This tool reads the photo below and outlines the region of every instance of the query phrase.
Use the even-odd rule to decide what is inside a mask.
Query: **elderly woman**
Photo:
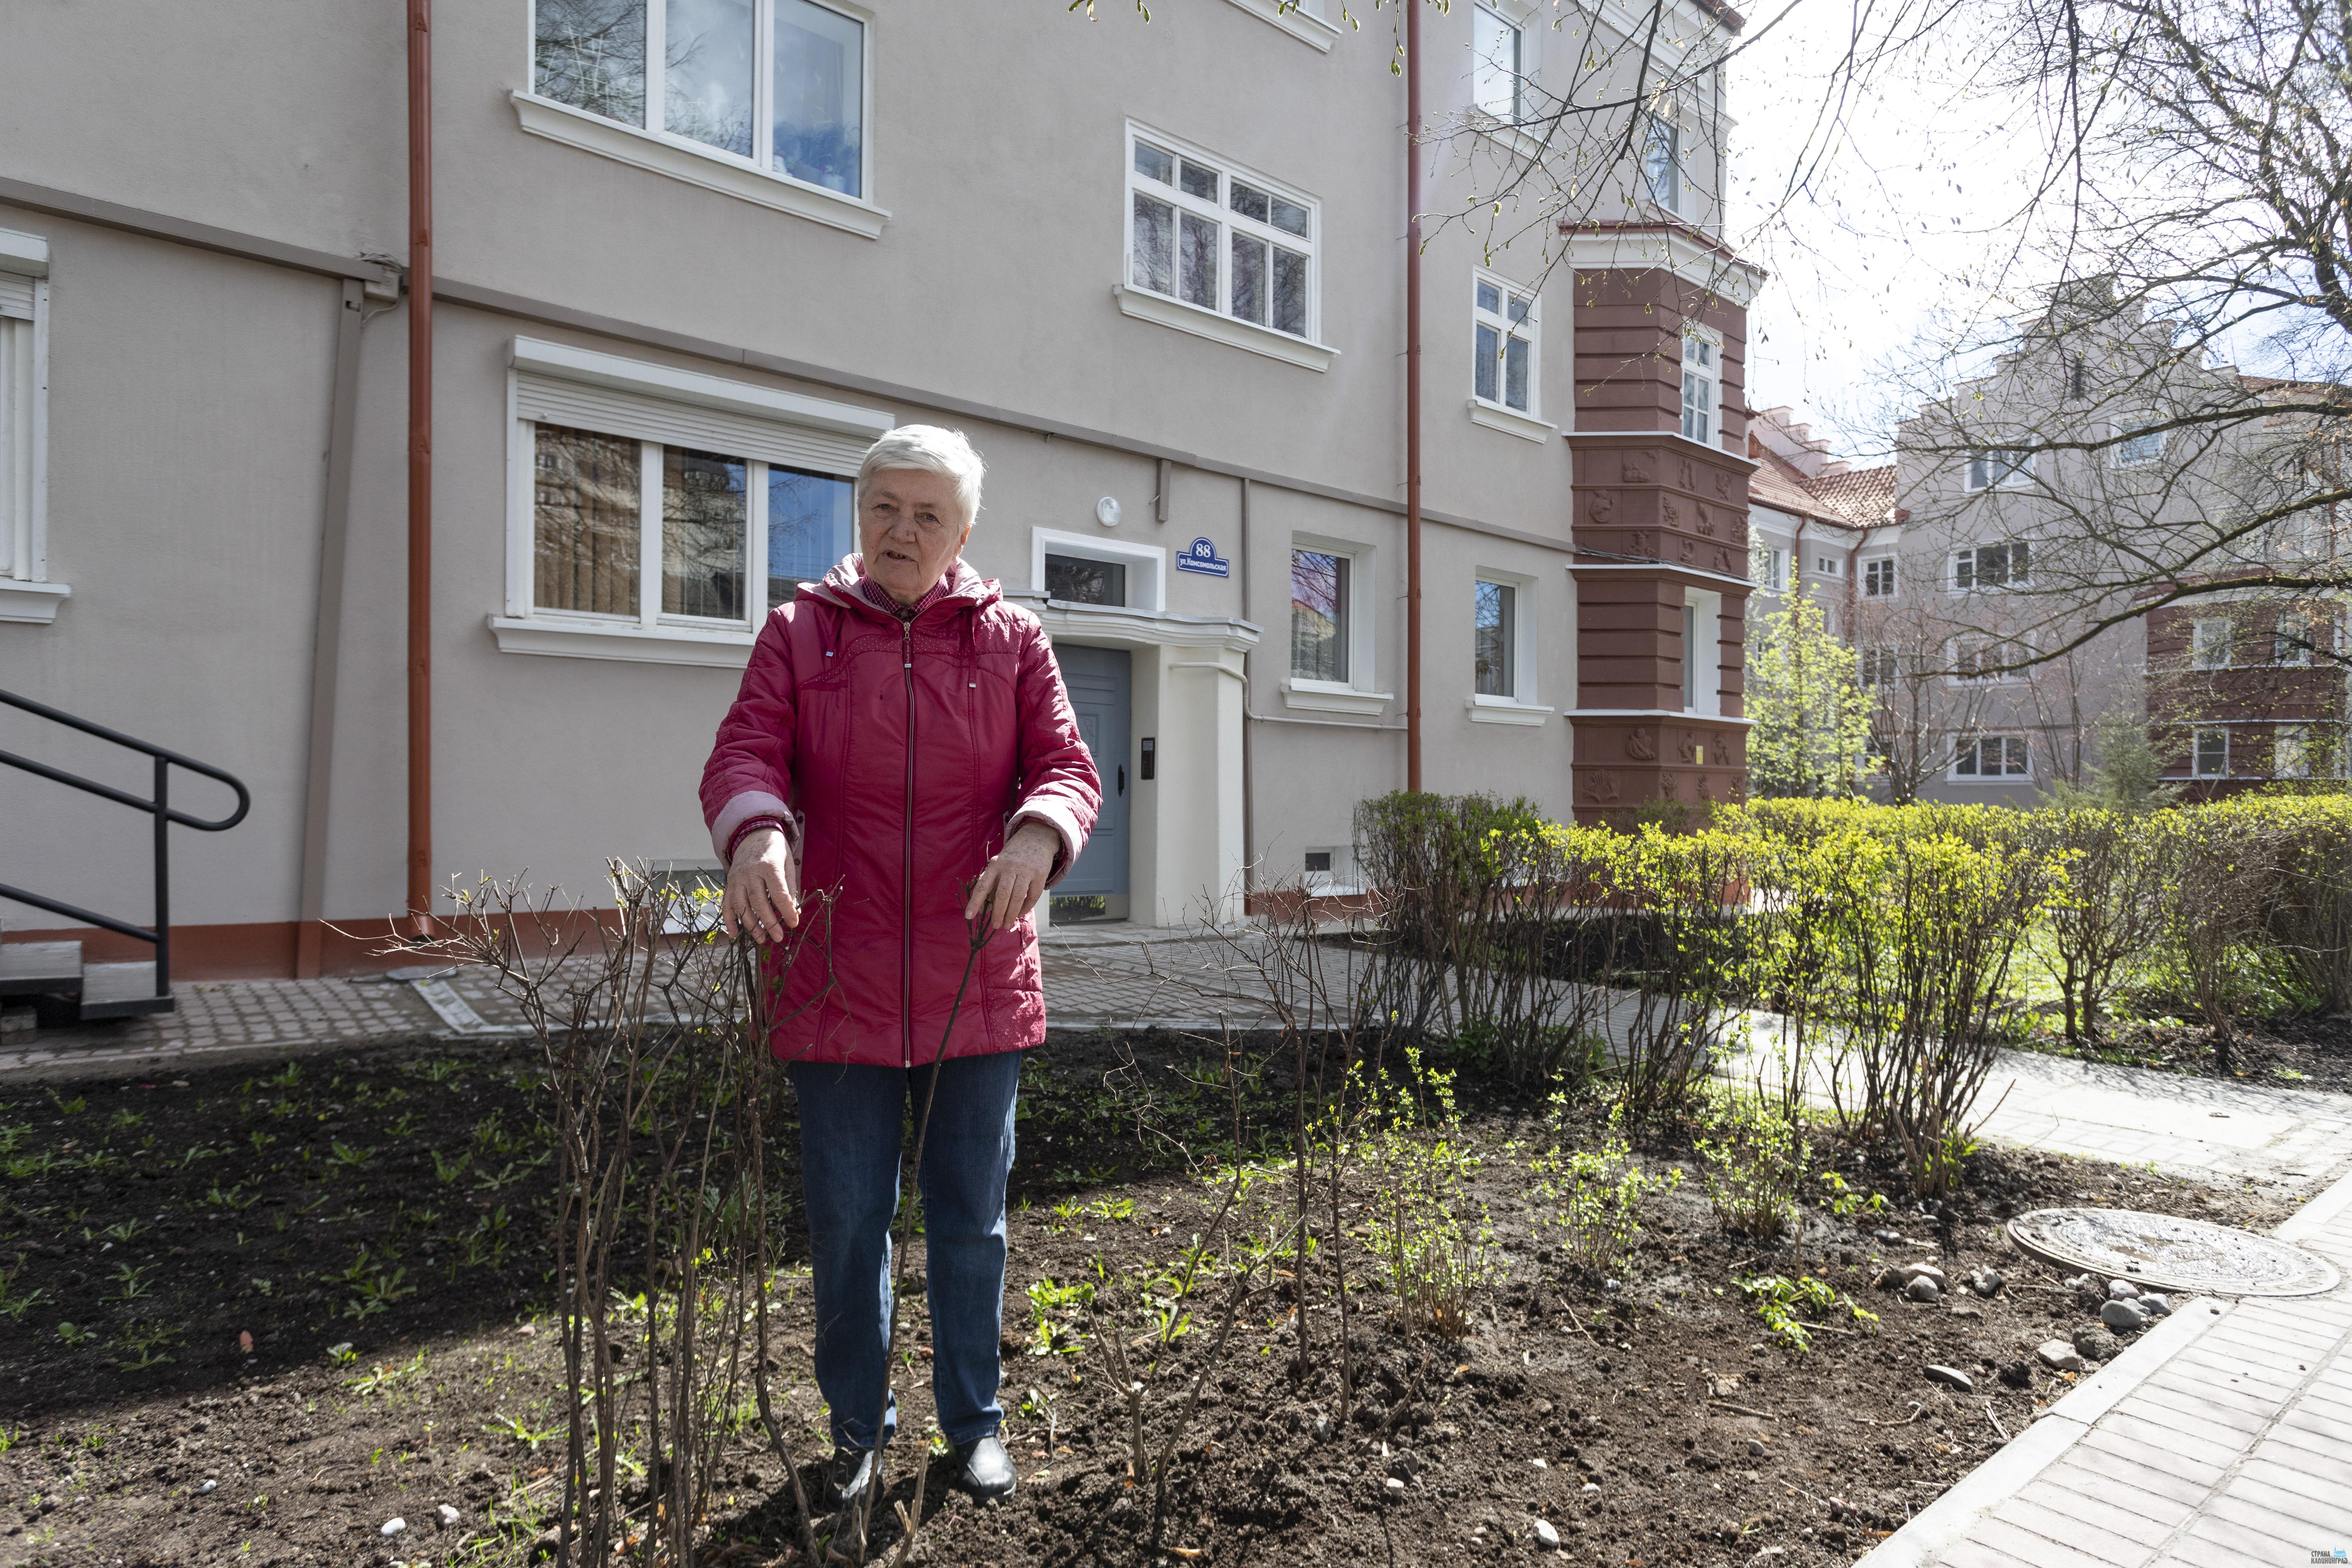
[[[1012,1492],[1016,1473],[997,1436],[1006,1194],[1022,1051],[1043,1042],[1045,1016],[1034,905],[1080,853],[1101,802],[1098,781],[1040,623],[960,560],[979,508],[983,464],[961,432],[914,425],[889,431],[866,452],[855,482],[859,550],[767,620],[702,776],[701,799],[713,840],[729,867],[721,915],[728,931],[774,942],[799,922],[801,889],[835,890],[828,959],[812,951],[787,973],[772,1050],[785,1062],[801,1107],[803,1185],[814,1253],[816,1379],[831,1411],[834,1488],[851,1505],[874,1479],[873,1452],[893,1434],[898,1412],[884,1408],[891,1221],[899,1197],[902,1123],[932,1098],[920,1167],[936,1417],[967,1489],[986,1499]]]

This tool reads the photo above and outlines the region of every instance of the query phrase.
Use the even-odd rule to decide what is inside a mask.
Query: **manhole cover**
[[[2107,1279],[2125,1279],[2158,1289],[2221,1296],[2293,1297],[2321,1293],[2336,1288],[2340,1274],[2328,1261],[2288,1244],[2240,1229],[2158,1214],[2094,1208],[2059,1208],[2036,1211],[2012,1220],[2006,1228],[2017,1247],[2032,1257]]]

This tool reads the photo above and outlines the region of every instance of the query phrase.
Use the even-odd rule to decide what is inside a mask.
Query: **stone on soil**
[[[436,1515],[443,1527],[451,1527],[458,1523],[461,1516],[458,1510],[446,1503],[436,1506]]]
[[[1557,1530],[1549,1521],[1538,1519],[1533,1524],[1535,1537],[1539,1546],[1546,1550],[1559,1550],[1561,1541]]]
[[[2104,1362],[2117,1353],[2121,1348],[2120,1342],[2104,1326],[2094,1324],[2079,1328],[2073,1333],[2073,1342],[2076,1350],[2088,1361]]]
[[[385,1522],[381,1528],[380,1534],[387,1538],[397,1535],[407,1529],[405,1519],[395,1516]]]
[[[2087,1364],[2084,1358],[2069,1341],[2053,1339],[2042,1344],[2036,1352],[2038,1358],[2053,1370],[2064,1372],[2082,1372]]]
[[[2129,1279],[2115,1279],[2107,1281],[2106,1293],[2111,1300],[2129,1300],[2137,1298],[2140,1295],[2139,1288]]]
[[[2137,1304],[2151,1317],[2168,1316],[2173,1309],[2168,1297],[2159,1292],[2146,1292],[2139,1297]]]
[[[1911,1300],[1922,1302],[1932,1303],[1939,1298],[1942,1290],[1937,1281],[1923,1275],[1911,1279],[1905,1288],[1905,1294]]]
[[[1947,1385],[1965,1394],[1972,1392],[1973,1383],[1969,1374],[1956,1368],[1937,1364],[1929,1364],[1924,1369],[1929,1381]]]
[[[2117,1333],[2134,1332],[2147,1326],[2147,1316],[2136,1300],[2118,1299],[2109,1300],[2101,1310],[2101,1321]]]

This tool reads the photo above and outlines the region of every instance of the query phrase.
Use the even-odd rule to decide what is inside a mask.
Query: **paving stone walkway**
[[[2188,1300],[1861,1562],[1856,1568],[2265,1568],[2344,1559],[2352,1549],[2352,1283],[2326,1295],[2291,1300]],[[2352,1176],[2346,1176],[2295,1214],[2275,1234],[2329,1258],[2352,1279]]]

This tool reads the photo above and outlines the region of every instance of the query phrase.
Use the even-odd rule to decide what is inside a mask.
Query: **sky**
[[[1965,80],[1980,13],[1964,9],[1932,43],[1912,47],[1834,109],[1835,69],[1867,0],[1767,0],[1748,11],[1749,45],[1731,64],[1733,195],[1726,238],[1770,274],[1749,315],[1747,395],[1754,407],[1790,405],[1837,453],[1861,462],[1883,458],[1906,370],[1915,374],[1921,348],[1960,328],[1984,305],[1988,279],[2012,283],[2032,269],[2008,268],[2017,214],[2041,170],[2045,146],[2030,105]],[[1792,193],[1792,174],[1809,167],[1809,177]]]

